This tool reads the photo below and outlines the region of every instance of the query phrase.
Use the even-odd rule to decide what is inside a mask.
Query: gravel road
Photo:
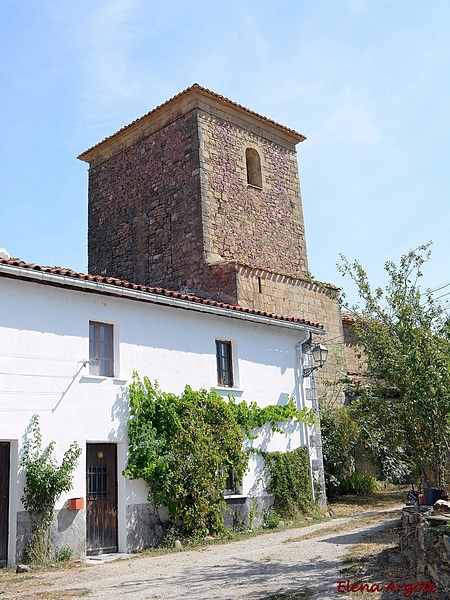
[[[92,565],[84,565],[75,570],[37,574],[31,579],[27,590],[22,589],[20,597],[33,597],[33,592],[38,597],[46,598],[44,592],[54,593],[58,589],[62,595],[52,595],[47,597],[65,599],[79,596],[85,590],[83,597],[92,600],[148,600],[152,599],[171,600],[181,599],[196,600],[259,600],[277,592],[295,592],[307,587],[314,592],[314,598],[326,600],[354,598],[354,594],[338,593],[337,580],[346,578],[339,574],[342,560],[350,545],[360,542],[370,532],[398,520],[400,514],[392,512],[392,516],[384,513],[376,524],[368,525],[357,521],[363,514],[297,529],[292,529],[258,536],[248,540],[219,545],[206,546],[199,550],[184,551],[151,557],[139,557]],[[327,532],[328,528],[350,522],[355,526],[342,532]],[[1,599],[19,598],[7,591],[2,593]],[[312,532],[317,533],[313,539],[304,539]]]

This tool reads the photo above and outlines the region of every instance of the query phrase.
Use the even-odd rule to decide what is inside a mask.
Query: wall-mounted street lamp
[[[311,376],[312,372],[319,368],[322,368],[327,359],[328,349],[324,345],[320,344],[316,344],[312,349],[311,353],[312,353],[315,363],[319,364],[312,366],[303,367],[302,373],[304,378]]]

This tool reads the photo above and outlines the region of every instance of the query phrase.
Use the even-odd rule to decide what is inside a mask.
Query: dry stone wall
[[[427,580],[437,585],[437,590],[431,596],[436,599],[447,600],[450,596],[450,552],[449,521],[434,520],[429,515],[430,507],[421,506],[419,507],[405,507],[402,512],[402,530],[400,540],[400,546],[402,555],[409,563],[416,575],[418,583]]]

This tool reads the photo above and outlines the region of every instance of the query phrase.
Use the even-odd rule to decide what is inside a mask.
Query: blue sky
[[[63,0],[0,0],[0,106],[1,110],[0,157],[0,246],[27,262],[63,266],[86,272],[87,192],[87,166],[75,156],[195,82],[306,135],[308,139],[297,147],[310,269],[315,278],[344,286],[352,297],[350,282],[342,278],[335,267],[341,253],[361,261],[374,284],[383,284],[383,263],[433,239],[432,255],[422,285],[433,288],[450,282],[450,193],[449,186],[450,132],[450,4],[449,0],[248,0],[217,2],[202,0]]]

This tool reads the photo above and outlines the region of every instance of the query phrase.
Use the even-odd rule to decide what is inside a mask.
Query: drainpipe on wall
[[[297,396],[299,400],[300,409],[306,408],[306,402],[304,386],[304,381],[302,372],[303,368],[303,354],[304,356],[303,345],[311,339],[311,332],[306,331],[300,341],[296,345],[296,378]],[[315,501],[315,490],[314,485],[312,463],[310,443],[310,437],[308,427],[306,423],[303,423],[303,433],[305,438],[308,454],[310,481],[313,501]]]

